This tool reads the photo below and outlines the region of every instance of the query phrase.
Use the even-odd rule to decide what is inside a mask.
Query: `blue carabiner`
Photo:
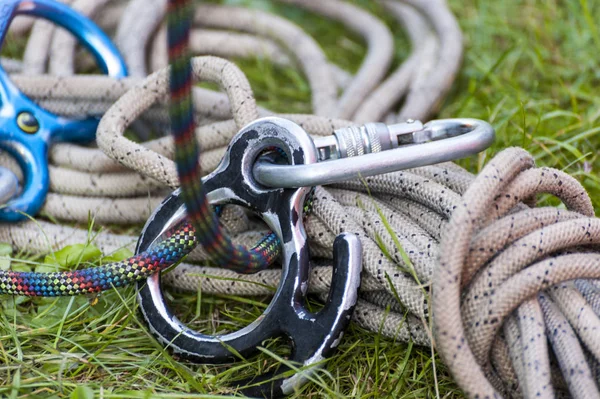
[[[21,194],[0,208],[0,221],[16,222],[25,219],[29,215],[35,215],[43,205],[49,188],[48,151],[51,143],[64,141],[83,143],[93,141],[99,120],[95,118],[80,120],[72,120],[57,116],[41,108],[23,94],[19,90],[10,80],[5,71],[0,67],[0,148],[6,151],[16,159],[24,175],[24,182]],[[117,49],[106,35],[90,20],[67,6],[52,0],[0,0],[0,45],[4,40],[10,23],[16,15],[28,15],[46,19],[68,30],[93,54],[102,70],[112,77],[119,78],[127,76],[127,70],[124,62]]]

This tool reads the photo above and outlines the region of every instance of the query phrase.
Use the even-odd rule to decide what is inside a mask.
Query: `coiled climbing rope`
[[[429,315],[428,298],[431,286],[435,345],[456,380],[470,397],[551,397],[563,395],[581,398],[599,397],[598,388],[600,358],[598,260],[598,225],[589,198],[579,183],[559,170],[535,167],[531,156],[519,149],[508,149],[493,158],[477,177],[450,163],[373,177],[357,181],[316,188],[312,212],[305,221],[311,252],[315,259],[309,291],[319,294],[327,293],[331,279],[331,244],[340,231],[357,232],[364,248],[362,295],[353,318],[357,324],[395,339],[429,346],[431,335],[424,322]],[[45,59],[36,73],[43,73],[47,59],[56,76],[11,75],[14,82],[27,94],[49,110],[71,116],[106,114],[98,131],[98,149],[60,143],[51,150],[51,191],[44,211],[59,220],[86,221],[91,209],[99,223],[142,223],[169,187],[179,186],[172,141],[168,136],[138,144],[124,137],[125,128],[167,124],[168,70],[157,71],[146,78],[146,73],[167,63],[160,25],[166,9],[164,0],[133,0],[128,3],[108,2],[96,9],[97,21],[109,31],[116,29],[116,39],[135,78],[118,81],[96,76],[73,76],[74,45],[46,45],[57,39],[46,32],[46,43],[30,38],[27,53]],[[288,65],[297,65],[311,84],[313,115],[287,115],[315,137],[352,123],[410,117],[426,119],[449,88],[460,62],[460,31],[443,1],[382,1],[383,5],[406,27],[415,50],[398,69],[383,79],[392,56],[388,28],[369,13],[343,1],[286,1],[340,21],[364,37],[370,49],[357,75],[349,76],[333,67],[314,40],[295,24],[262,11],[202,4],[194,14],[192,35],[204,35],[192,47],[194,53],[244,57],[247,46],[236,46],[237,39],[254,40],[255,52]],[[191,69],[196,79],[217,82],[228,96],[194,87],[195,113],[200,117],[196,135],[203,152],[201,167],[207,173],[216,166],[228,142],[241,126],[271,111],[258,108],[247,80],[235,65],[216,57],[195,58]],[[269,295],[281,272],[271,268],[240,279],[236,272],[186,263],[165,274],[164,281],[177,288],[192,290],[243,295]],[[43,222],[0,227],[0,239],[37,253],[85,240],[88,232]],[[226,207],[220,218],[225,231],[238,244],[251,245],[266,232],[239,208]],[[132,245],[136,238],[101,233],[95,243],[105,252]],[[535,196],[544,192],[557,196],[567,209],[534,206]],[[337,91],[352,88],[357,104],[338,98]],[[206,262],[207,254],[199,248],[188,256],[189,262]],[[25,72],[34,64],[26,57],[11,70]],[[402,96],[406,98],[399,113],[390,111]],[[17,171],[16,165],[4,157],[0,163]],[[82,8],[85,1],[75,0],[72,5]],[[38,233],[41,226],[49,240]]]

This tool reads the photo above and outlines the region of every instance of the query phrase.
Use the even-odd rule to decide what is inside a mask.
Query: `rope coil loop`
[[[600,275],[600,254],[596,251],[600,240],[600,220],[595,218],[591,201],[583,188],[576,180],[560,171],[548,168],[534,168],[533,159],[525,150],[513,148],[504,151],[490,161],[469,187],[453,212],[440,244],[440,261],[433,280],[433,309],[437,347],[457,381],[470,397],[512,396],[517,395],[552,397],[564,386],[552,387],[551,378],[558,370],[552,369],[545,337],[548,336],[570,393],[575,397],[596,397],[598,393],[591,368],[598,364],[600,336],[588,333],[599,326],[600,319],[572,282],[591,285]],[[567,207],[566,211],[554,208],[532,209],[522,204],[542,193],[550,193],[559,198]],[[562,323],[564,329],[569,322],[574,328],[559,335],[557,326]],[[576,374],[570,370],[579,361]],[[578,333],[580,341],[574,338]]]

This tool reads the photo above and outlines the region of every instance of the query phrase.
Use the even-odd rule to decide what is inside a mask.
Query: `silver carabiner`
[[[404,123],[389,126],[382,123],[370,123],[359,127],[355,126],[336,130],[332,136],[315,138],[314,142],[319,154],[321,162],[308,165],[283,165],[271,163],[264,159],[256,162],[253,170],[255,179],[264,186],[286,188],[305,187],[329,184],[356,178],[376,175],[455,160],[475,154],[487,148],[495,141],[495,131],[491,125],[481,120],[466,118],[435,120],[423,125],[420,121],[410,120]]]

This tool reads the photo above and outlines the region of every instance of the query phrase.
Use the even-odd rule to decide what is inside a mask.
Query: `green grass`
[[[466,54],[459,78],[438,117],[472,117],[491,121],[498,133],[496,145],[479,157],[460,162],[470,170],[476,173],[486,160],[507,146],[523,146],[533,154],[539,164],[561,169],[577,177],[589,191],[596,209],[600,209],[600,97],[595,89],[600,85],[600,68],[597,55],[600,50],[600,3],[586,0],[516,1],[451,0],[451,4],[465,33]],[[221,366],[200,366],[177,361],[150,337],[137,313],[134,292],[131,288],[106,293],[98,298],[65,298],[55,299],[1,298],[0,331],[0,397],[17,398],[45,397],[60,398],[173,398],[208,397],[233,393],[229,387],[231,381],[263,372],[274,364],[273,357],[285,355],[289,349],[280,341],[267,342],[261,355],[233,365]],[[447,397],[462,397],[439,359],[431,359],[431,349],[398,343],[352,325],[337,354],[315,378],[316,383],[305,386],[294,398],[349,397],[368,398],[389,397]],[[209,296],[200,292],[190,294],[168,293],[169,300],[178,310],[179,317],[205,332],[213,333],[236,329],[253,321],[265,308],[269,298],[240,298],[223,295]],[[276,68],[262,60],[239,62],[250,79],[261,106],[284,112],[310,112],[309,87],[301,74],[290,69]],[[250,4],[281,13],[291,18],[316,37],[330,58],[346,69],[354,72],[366,49],[359,38],[345,31],[342,26],[299,10],[274,5],[268,1],[250,0],[225,0],[233,4]],[[398,41],[396,64],[405,58],[409,51],[402,29],[392,26]],[[16,254],[11,267],[19,269],[45,259]],[[371,0],[355,0],[359,4],[381,13]],[[80,267],[99,262],[96,254],[87,257]],[[544,202],[554,203],[552,199],[540,198]],[[385,15],[386,23],[394,23]]]

